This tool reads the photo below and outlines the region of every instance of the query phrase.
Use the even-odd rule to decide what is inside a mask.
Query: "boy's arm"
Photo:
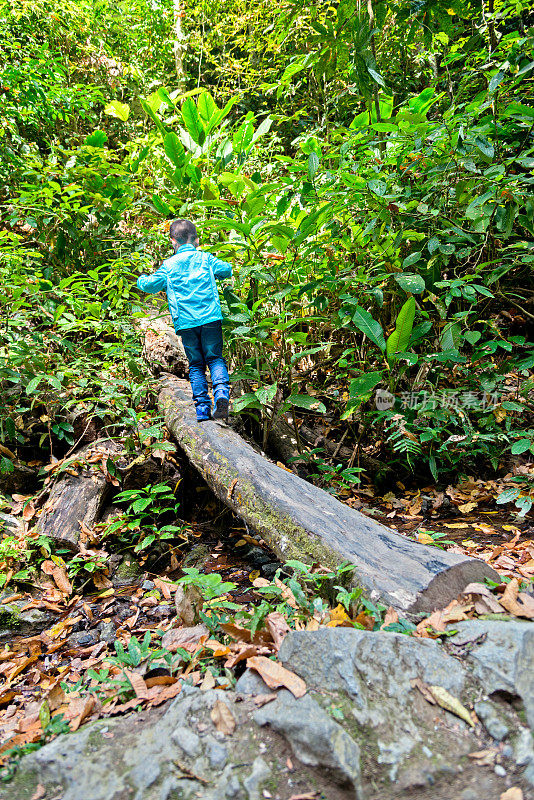
[[[232,266],[228,263],[217,258],[209,253],[208,255],[209,263],[213,271],[215,278],[228,278],[232,276]]]
[[[141,275],[137,281],[137,288],[148,293],[157,293],[166,289],[167,281],[167,275],[165,266],[163,264],[153,275]]]

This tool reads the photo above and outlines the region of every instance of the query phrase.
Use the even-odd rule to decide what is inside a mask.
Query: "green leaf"
[[[514,442],[511,448],[511,453],[515,455],[523,453],[530,449],[531,443],[529,439],[521,439]]]
[[[486,156],[492,158],[494,155],[494,146],[490,141],[483,136],[479,135],[474,137],[473,141],[477,148]]]
[[[197,107],[194,101],[191,97],[187,97],[182,104],[181,113],[184,123],[189,134],[195,143],[200,146],[205,142],[205,129],[198,112]]]
[[[206,130],[210,129],[210,122],[215,119],[219,110],[213,98],[209,92],[203,92],[198,98],[197,109]]]
[[[386,349],[388,359],[393,359],[397,353],[402,353],[407,349],[415,317],[416,304],[414,298],[410,297],[403,305],[397,317],[394,330],[388,338]]]
[[[404,259],[402,265],[404,269],[411,266],[420,260],[422,256],[422,251],[417,251],[412,253]]]
[[[354,412],[371,393],[375,387],[379,384],[382,379],[383,375],[379,370],[374,372],[365,373],[356,378],[351,381],[349,389],[349,400],[345,411],[340,418],[345,419],[352,415]]]
[[[100,130],[96,130],[85,138],[84,143],[85,145],[95,147],[103,147],[106,142],[108,138],[105,132]]]
[[[175,166],[180,168],[184,166],[185,162],[185,150],[178,136],[173,132],[165,134],[164,141],[164,147],[165,153],[169,159]]]
[[[130,112],[130,108],[128,104],[123,104],[116,100],[114,100],[106,105],[104,109],[104,113],[119,119],[124,122],[128,120]]]
[[[312,151],[309,155],[307,169],[310,180],[314,180],[313,179],[319,168],[319,163],[320,165],[319,159],[316,153]]]
[[[373,79],[376,83],[385,88],[385,83],[383,78],[380,73],[379,73],[374,69],[369,66],[367,66],[367,70],[369,74]]]
[[[369,180],[367,185],[370,190],[371,191],[378,196],[383,197],[386,191],[387,187],[386,181],[381,180]]]
[[[412,273],[395,274],[395,280],[404,291],[413,293],[414,294],[421,294],[425,288],[425,281],[420,275]]]
[[[294,394],[287,398],[287,403],[288,403],[294,406],[319,413],[326,413],[326,407],[322,402],[311,396],[306,394]]]
[[[502,81],[505,76],[505,72],[499,71],[491,78],[488,88],[488,93],[490,94],[494,93],[497,88]]]
[[[381,325],[373,318],[371,314],[360,306],[356,306],[356,310],[353,314],[352,319],[357,328],[363,333],[383,351],[386,349],[386,344],[383,331]]]
[[[152,201],[155,208],[158,212],[166,217],[170,215],[170,208],[168,204],[163,200],[156,195],[154,193],[152,196]]]
[[[31,394],[35,392],[38,386],[41,381],[43,376],[35,376],[35,377],[31,379],[28,383],[26,387],[26,394]]]

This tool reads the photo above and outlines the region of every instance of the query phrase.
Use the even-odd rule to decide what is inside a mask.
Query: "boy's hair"
[[[185,244],[194,244],[198,236],[195,225],[191,221],[184,219],[177,219],[171,223],[169,231],[170,237],[181,245]]]

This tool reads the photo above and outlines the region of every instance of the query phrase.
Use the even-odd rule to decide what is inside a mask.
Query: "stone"
[[[112,644],[115,640],[117,627],[113,621],[103,622],[98,625],[97,629],[99,632],[99,640],[108,644]]]
[[[22,599],[0,605],[0,642],[10,640],[15,636],[32,636],[40,633],[52,624],[57,617],[49,611],[37,608],[32,608],[22,611],[22,610],[28,603],[28,599]],[[0,593],[0,601],[4,600],[14,593],[10,590]]]
[[[171,736],[172,741],[177,744],[188,756],[193,757],[198,756],[201,751],[200,740],[199,736],[190,729],[183,726],[178,726],[173,732]]]
[[[281,690],[276,700],[263,706],[254,715],[254,720],[260,725],[267,724],[287,738],[296,757],[305,764],[331,770],[342,783],[352,784],[357,799],[363,798],[360,771],[360,752],[357,744],[321,707],[309,694],[297,699],[288,690]]]
[[[86,647],[96,643],[98,640],[98,635],[96,631],[80,631],[70,635],[67,640],[69,646],[74,648],[81,647]]]
[[[534,730],[534,628],[533,622],[485,620],[469,620],[454,624],[459,632],[449,640],[449,646],[454,649],[462,648],[469,669],[482,686],[487,695],[502,692],[519,697],[522,701],[529,726]]]
[[[194,544],[186,554],[183,559],[181,564],[181,568],[196,568],[202,571],[210,556],[210,550],[206,544],[200,542]]]
[[[209,737],[209,738],[206,744],[206,753],[211,767],[215,769],[222,769],[226,765],[228,758],[228,751],[225,745]]]
[[[114,588],[120,588],[131,585],[138,585],[142,582],[144,574],[139,565],[136,556],[132,554],[127,554],[117,567],[111,579],[112,584]]]
[[[475,712],[492,738],[499,742],[503,741],[509,733],[510,729],[500,716],[494,703],[487,701],[480,701],[474,704]]]
[[[249,800],[259,800],[260,797],[259,792],[261,786],[270,775],[270,770],[267,764],[262,757],[259,756],[254,759],[250,775],[243,780],[243,785],[248,794]]]
[[[141,588],[146,591],[151,591],[155,586],[154,582],[150,580],[145,580],[142,584]]]

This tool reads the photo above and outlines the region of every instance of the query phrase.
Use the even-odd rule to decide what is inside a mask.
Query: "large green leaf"
[[[403,305],[397,317],[394,330],[388,338],[386,349],[388,359],[393,359],[399,353],[405,352],[408,346],[415,316],[415,312],[416,306],[414,297],[410,297]]]
[[[178,136],[173,132],[165,134],[164,141],[164,149],[167,156],[176,167],[183,167],[185,162],[185,150]]]
[[[363,333],[383,351],[386,349],[386,344],[383,331],[380,323],[376,321],[368,311],[357,305],[353,314],[352,319],[357,328]]]
[[[413,273],[401,273],[395,275],[395,280],[404,291],[416,294],[421,294],[425,288],[425,281],[420,275]]]
[[[200,146],[204,143],[206,133],[196,105],[194,101],[191,97],[187,97],[182,104],[181,112],[184,123],[189,134],[195,143]]]
[[[219,110],[210,93],[206,92],[203,92],[198,99],[197,109],[205,129],[208,130],[210,127],[210,123],[217,117]]]
[[[349,389],[349,400],[345,411],[340,418],[345,419],[352,415],[357,409],[371,393],[375,387],[379,384],[383,376],[382,372],[378,371],[364,373],[351,381]]]
[[[294,394],[287,398],[287,403],[294,406],[319,413],[326,413],[326,408],[324,404],[316,398],[306,394]]]
[[[111,116],[115,117],[125,122],[129,119],[130,108],[128,104],[123,104],[116,100],[114,100],[106,105],[104,109],[104,113]]]

